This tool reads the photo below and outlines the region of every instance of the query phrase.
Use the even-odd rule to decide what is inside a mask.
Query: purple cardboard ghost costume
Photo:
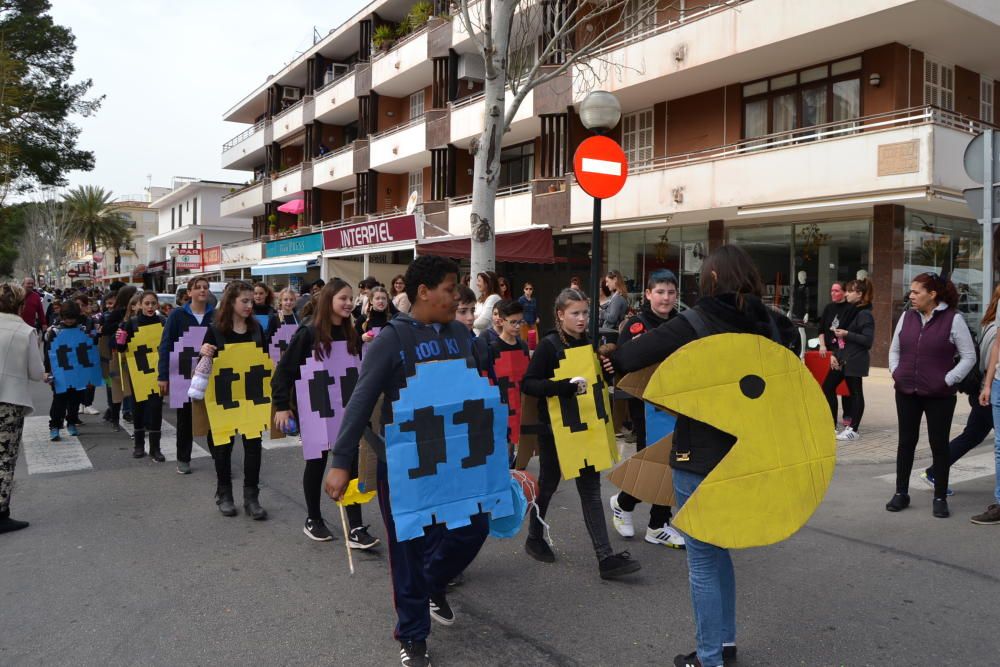
[[[295,387],[299,426],[303,445],[303,455],[306,460],[319,459],[324,451],[328,451],[338,435],[344,411],[356,384],[361,365],[360,357],[349,353],[346,341],[332,341],[329,355],[320,361],[314,352],[300,367],[300,379],[295,382]]]
[[[268,347],[268,352],[274,362],[275,366],[279,363],[281,356],[287,348],[292,337],[300,325],[293,323],[282,323],[276,330],[271,337]]]
[[[173,345],[170,352],[168,363],[169,397],[169,404],[171,408],[178,409],[188,402],[188,393],[194,369],[198,361],[200,350],[207,332],[207,327],[201,326],[193,326],[186,330],[182,335]]]

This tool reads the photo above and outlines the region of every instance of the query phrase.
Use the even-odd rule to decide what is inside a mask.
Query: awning
[[[317,263],[318,253],[308,253],[308,254],[284,256],[264,259],[251,267],[251,275],[290,275],[306,273],[307,269]],[[227,269],[232,267],[226,266]]]
[[[496,261],[503,262],[535,263],[548,264],[556,263],[551,229],[546,228],[502,233],[497,234],[495,247],[496,251]],[[470,236],[449,237],[445,240],[435,241],[429,239],[418,243],[417,253],[443,256],[456,259],[469,258],[471,254]]]

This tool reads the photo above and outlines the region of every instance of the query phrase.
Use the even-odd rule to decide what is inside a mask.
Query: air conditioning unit
[[[462,54],[458,59],[457,76],[459,80],[482,82],[485,80],[485,65],[481,56],[478,53]]]
[[[282,94],[281,96],[282,100],[289,100],[296,101],[300,99],[302,94],[302,89],[296,87],[286,86],[282,86]]]

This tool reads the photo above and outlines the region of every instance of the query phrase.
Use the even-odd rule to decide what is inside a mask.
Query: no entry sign
[[[596,198],[601,199],[612,197],[620,191],[626,180],[628,168],[626,156],[618,143],[608,137],[594,136],[583,141],[575,152],[574,159],[574,171],[577,181],[586,193]]]

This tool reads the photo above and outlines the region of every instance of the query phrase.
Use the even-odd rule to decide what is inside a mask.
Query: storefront
[[[414,251],[417,241],[417,222],[414,214],[327,229],[323,233],[323,258],[324,278],[339,277],[355,287],[364,277],[372,276],[385,285],[390,285],[394,276],[404,274],[414,257]]]
[[[245,241],[240,243],[225,244],[221,245],[221,261],[218,267],[222,274],[221,282],[228,282],[234,280],[251,280],[250,268],[261,262],[263,255],[263,244],[258,241]]]
[[[202,255],[203,263],[202,272],[211,282],[224,282],[224,273],[222,269],[222,245],[216,245],[204,249]]]
[[[264,249],[265,257],[251,268],[252,275],[265,281],[275,290],[290,286],[301,293],[303,284],[314,281],[320,278],[321,269],[319,259],[323,251],[323,233],[317,233],[291,237],[267,242]]]
[[[692,307],[697,300],[701,265],[708,252],[708,226],[703,225],[664,227],[608,233],[606,237],[605,272],[616,270],[623,274],[632,303],[639,303],[643,295],[646,283],[650,274],[659,269],[668,269],[677,275],[680,303]],[[583,277],[585,287],[589,289],[589,269],[587,275]]]

